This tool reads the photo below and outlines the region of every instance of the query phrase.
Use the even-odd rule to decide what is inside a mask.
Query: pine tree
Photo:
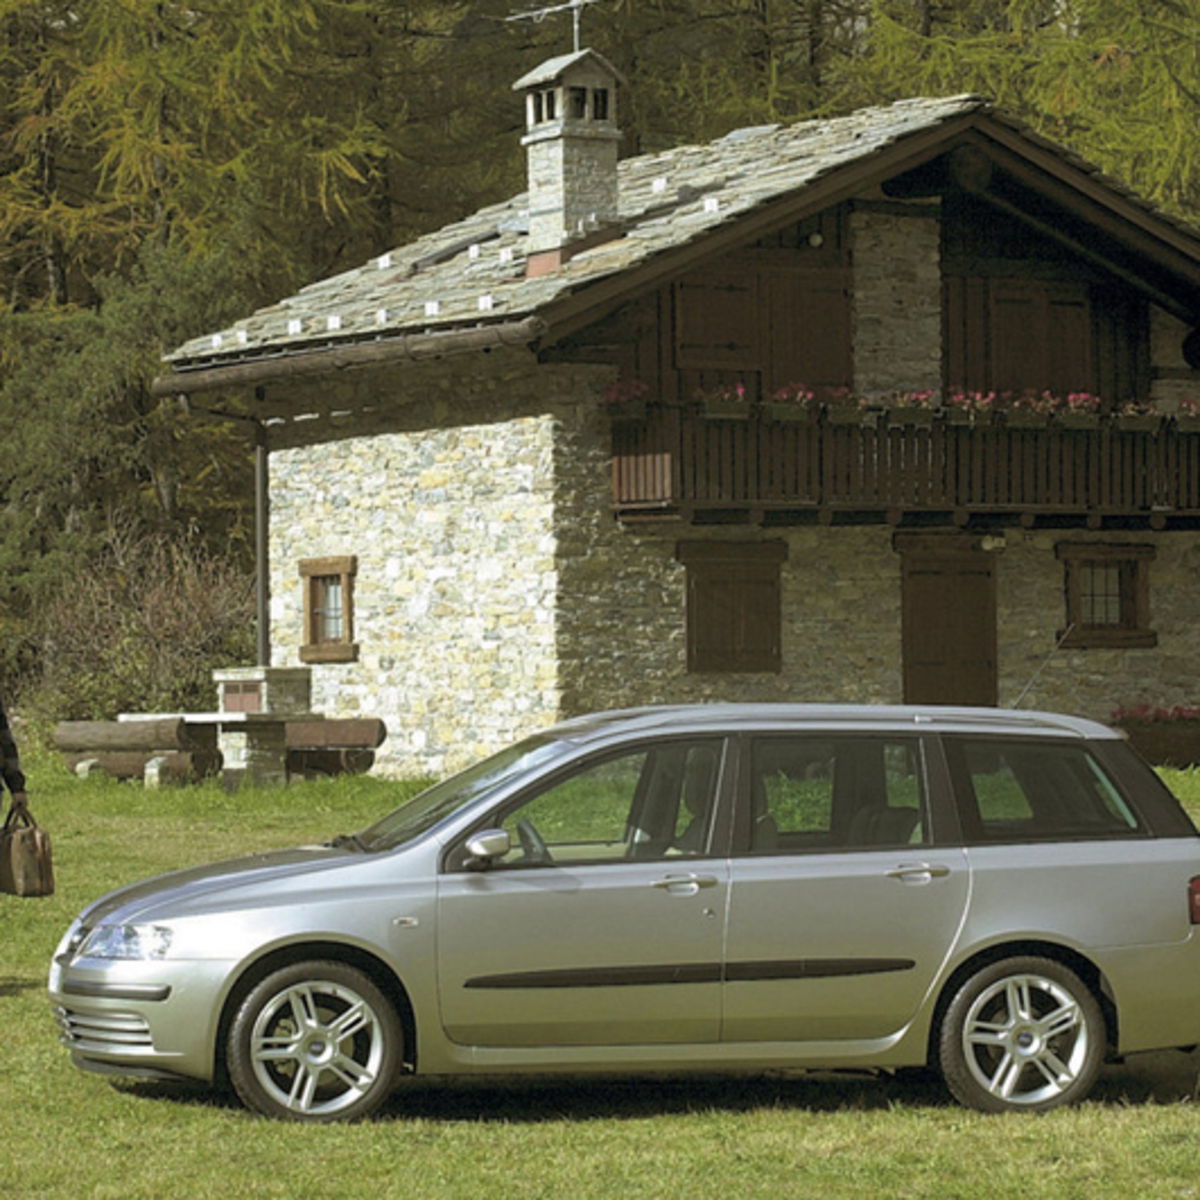
[[[920,94],[982,93],[1050,137],[1067,145],[1153,201],[1192,220],[1200,219],[1200,140],[1195,136],[1200,118],[1200,7],[1180,0],[970,0],[954,5],[932,5],[926,0],[874,0],[861,56],[840,63],[836,84],[847,106]]]

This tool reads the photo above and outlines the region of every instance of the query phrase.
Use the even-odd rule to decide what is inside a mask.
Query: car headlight
[[[125,924],[121,925],[99,925],[88,934],[78,952],[80,956],[105,959],[143,960],[160,960],[167,957],[172,944],[172,930],[167,926]]]
[[[86,933],[82,918],[77,917],[70,925],[57,946],[54,957],[59,958],[64,956],[73,957],[77,951]]]

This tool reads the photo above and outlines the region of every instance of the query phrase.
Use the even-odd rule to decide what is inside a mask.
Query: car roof
[[[878,705],[751,703],[712,703],[702,704],[651,706],[593,713],[565,721],[544,732],[578,744],[640,734],[695,733],[783,729],[838,732],[877,731],[902,732],[927,731],[1090,739],[1121,739],[1125,735],[1098,722],[1065,714],[992,708],[925,705]]]

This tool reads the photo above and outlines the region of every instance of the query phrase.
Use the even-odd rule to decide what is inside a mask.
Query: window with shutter
[[[787,545],[780,541],[753,543],[680,542],[675,557],[686,566],[686,619],[687,671],[697,673],[732,673],[779,672],[781,668],[781,564],[787,559]]]

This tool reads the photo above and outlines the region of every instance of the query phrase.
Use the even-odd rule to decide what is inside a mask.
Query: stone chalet
[[[377,763],[385,774],[441,773],[533,729],[582,711],[655,702],[739,700],[1019,703],[1107,718],[1114,706],[1198,701],[1200,560],[1200,237],[976,96],[914,99],[833,119],[735,130],[712,143],[618,161],[618,74],[598,53],[586,50],[548,61],[514,85],[526,101],[529,190],[176,349],[158,395],[244,390],[265,432],[270,494],[270,665],[311,670],[311,708],[331,716],[382,716],[391,732]]]

